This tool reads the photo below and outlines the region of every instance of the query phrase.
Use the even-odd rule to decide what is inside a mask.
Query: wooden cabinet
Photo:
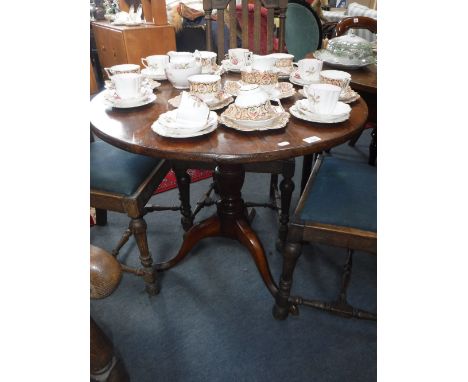
[[[164,54],[171,50],[176,50],[175,33],[173,26],[168,24],[164,25],[157,25],[150,23],[140,26],[133,27],[121,26],[115,26],[106,21],[94,21],[92,26],[100,63],[102,69],[115,65],[129,63],[141,65],[141,58],[156,54]],[[103,73],[106,79],[108,77]]]

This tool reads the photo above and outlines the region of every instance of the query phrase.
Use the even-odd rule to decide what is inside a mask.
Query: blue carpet
[[[285,321],[276,321],[271,314],[273,299],[265,287],[248,252],[238,243],[228,239],[212,238],[200,242],[182,263],[161,275],[161,294],[152,298],[145,294],[143,280],[130,274],[125,274],[118,289],[108,299],[91,301],[91,315],[113,342],[128,371],[132,381],[144,382],[149,381],[226,381],[376,381],[376,323],[338,317],[311,308],[301,307],[299,316],[291,316]],[[304,246],[295,274],[293,294],[320,299],[334,299],[338,291],[342,266],[346,257],[346,250],[323,246]],[[178,214],[173,212],[147,214],[149,244],[154,258],[159,261],[173,257],[182,241],[182,231]],[[351,303],[361,308],[376,311],[376,257],[367,253],[355,252],[353,272],[348,295]],[[278,281],[281,270],[281,257],[274,247],[277,229],[276,213],[266,209],[258,209],[253,225],[264,245],[274,278]],[[91,243],[109,250],[113,249],[129,220],[121,214],[109,213],[108,226],[91,228]],[[266,201],[268,196],[269,175],[247,174],[242,194],[245,200]],[[332,150],[332,155],[353,160],[367,161],[370,130],[366,130],[354,149],[344,144]],[[121,259],[130,265],[138,264],[138,250],[132,238],[121,251]],[[168,205],[177,203],[176,190],[153,196],[153,203]],[[192,207],[209,184],[207,180],[191,185]],[[302,160],[297,159],[295,179],[296,187],[293,197],[293,206],[297,202]],[[214,208],[202,210],[196,221],[212,215]]]

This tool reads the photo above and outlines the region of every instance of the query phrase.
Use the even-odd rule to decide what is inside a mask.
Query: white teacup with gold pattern
[[[274,116],[274,111],[270,103],[267,93],[261,89],[258,85],[243,85],[240,89],[234,104],[231,104],[223,114],[224,115],[236,121],[241,121],[245,125],[256,125],[270,119]]]
[[[221,90],[221,78],[219,75],[203,74],[196,74],[198,75],[193,75],[188,78],[189,85],[191,94],[196,96],[208,103],[213,101]]]
[[[115,87],[115,90],[118,96],[122,99],[127,99],[138,98],[141,94],[141,89],[142,75],[139,73],[120,73],[112,76],[112,81]]]
[[[209,51],[201,51],[195,50],[194,55],[196,59],[202,66],[202,73],[211,73],[215,70],[216,66],[216,62],[217,54],[213,52]]]
[[[169,56],[165,55],[152,55],[141,59],[142,64],[147,68],[159,74],[164,74],[164,70],[169,62]]]
[[[275,53],[270,55],[275,59],[275,67],[283,74],[290,74],[292,71],[294,67],[293,65],[294,55],[286,53]]]
[[[119,65],[115,65],[109,68],[104,68],[105,71],[108,76],[109,80],[114,75],[118,74],[129,73],[140,73],[140,66],[136,64],[121,64]]]
[[[300,76],[303,80],[307,82],[314,81],[319,81],[320,77],[319,76],[322,69],[323,63],[322,61],[315,59],[303,59],[299,60],[297,64],[295,62],[293,65],[298,67],[298,72]]]
[[[348,87],[351,80],[351,75],[347,72],[336,70],[325,70],[320,72],[320,82],[338,86],[342,89],[340,94],[344,95],[346,92]]]
[[[247,84],[267,85],[271,85],[275,86],[278,82],[278,72],[274,71],[264,71],[256,70],[252,68],[247,68],[241,71],[241,80]]]
[[[304,91],[307,98],[309,102],[309,110],[314,113],[321,114],[328,114],[332,113],[335,107],[338,102],[341,91],[340,87],[335,85],[320,83],[322,84],[311,84],[304,87]]]

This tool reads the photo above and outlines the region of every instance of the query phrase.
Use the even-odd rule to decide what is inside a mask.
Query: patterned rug
[[[154,194],[162,193],[163,192],[176,188],[177,186],[176,178],[174,172],[171,170],[166,176],[165,178],[155,191]],[[209,178],[213,175],[211,170],[189,169],[188,172],[191,178],[191,183],[192,183]]]

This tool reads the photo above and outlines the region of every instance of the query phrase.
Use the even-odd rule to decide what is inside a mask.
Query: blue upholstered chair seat
[[[355,228],[373,232],[377,232],[377,175],[376,168],[363,163],[344,160],[332,157],[325,157],[300,214],[300,218],[305,221]]]
[[[158,164],[161,160],[131,153],[122,150],[101,141],[91,143],[90,154],[90,183],[91,189],[114,193],[129,196],[133,194],[145,179],[149,176],[151,172]]]

